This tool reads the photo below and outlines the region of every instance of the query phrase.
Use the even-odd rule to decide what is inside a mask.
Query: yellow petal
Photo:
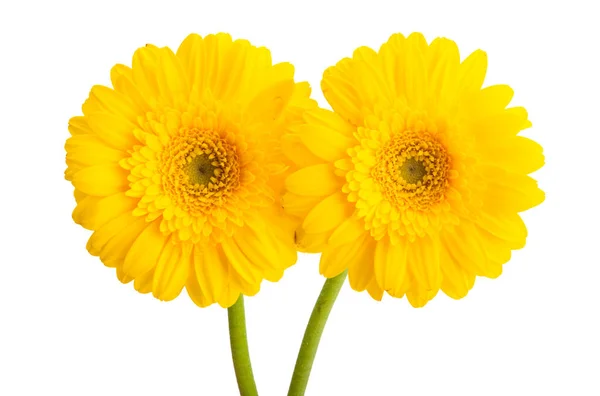
[[[389,237],[376,242],[374,257],[374,272],[377,283],[380,287],[394,297],[402,297],[406,292],[410,285],[410,281],[407,263],[408,251],[409,247],[406,239],[401,238],[398,244],[394,245],[390,244]]]
[[[309,253],[319,253],[323,251],[332,232],[327,232],[315,234],[307,234],[302,227],[298,227],[295,233],[295,240],[298,251]]]
[[[129,222],[118,229],[115,229],[111,221],[92,235],[92,239],[96,233],[101,230],[108,234],[112,231],[112,236],[109,236],[99,252],[100,259],[106,264],[110,262],[114,265],[122,265],[123,262],[133,242],[145,227],[145,220],[136,217],[134,220]],[[109,225],[109,230],[102,230]]]
[[[251,120],[258,120],[269,121],[277,119],[282,113],[291,98],[294,88],[294,83],[293,79],[286,80],[277,82],[257,94],[249,103],[245,111],[249,116]]]
[[[229,68],[234,66],[227,63],[226,57],[232,45],[232,40],[230,35],[224,33],[220,33],[215,35],[208,35],[203,38],[196,34],[189,35],[182,43],[177,51],[177,56],[180,60],[189,79],[191,87],[202,92],[208,88],[219,98],[222,94],[222,80],[227,78]]]
[[[208,73],[206,69],[207,58],[203,51],[204,51],[204,47],[203,38],[197,34],[190,34],[183,40],[176,53],[177,57],[181,60],[182,65],[189,79],[190,86],[200,90],[201,93],[204,88],[204,78]]]
[[[415,278],[410,288],[414,290],[420,289],[437,292],[441,284],[440,255],[440,242],[432,237],[427,235],[423,237],[417,237],[414,242],[408,242],[406,247],[407,251],[407,256],[406,260],[410,274]]]
[[[544,160],[543,149],[539,144],[527,138],[519,136],[511,136],[504,139],[494,139],[490,136],[480,145],[478,150],[481,156],[481,160],[510,172],[526,174],[536,171],[543,166]]]
[[[366,233],[364,226],[364,222],[361,220],[353,217],[349,217],[335,229],[328,241],[329,245],[336,246],[349,243],[357,239],[362,235]]]
[[[487,257],[483,248],[477,231],[472,222],[462,218],[460,224],[453,228],[448,230],[444,230],[440,235],[440,240],[445,250],[455,263],[465,269],[470,273],[481,275],[486,272],[488,261]]]
[[[346,57],[332,67],[327,68],[324,73],[321,85],[322,90],[325,97],[335,111],[346,121],[355,126],[362,125],[363,117],[360,110],[361,104],[359,96],[354,88],[355,84],[353,78],[352,61]]]
[[[459,70],[460,87],[462,91],[475,91],[480,89],[483,84],[487,69],[487,54],[481,50],[477,50],[469,55],[461,64]]]
[[[160,55],[158,59],[157,82],[160,91],[163,98],[171,99],[171,103],[175,106],[184,109],[187,104],[190,90],[186,74],[180,61],[168,47],[160,49]]]
[[[363,238],[358,239],[353,243],[360,244],[360,247],[356,255],[350,258],[348,265],[349,270],[348,274],[350,286],[357,291],[362,291],[366,290],[370,283],[375,280],[374,264],[374,260],[376,244],[375,240],[368,235]]]
[[[169,240],[165,244],[155,269],[153,284],[153,296],[164,301],[170,301],[177,297],[181,292],[187,281],[189,274],[190,263],[192,247],[191,244],[183,243],[179,242],[175,243]]]
[[[491,114],[503,110],[508,106],[514,95],[514,91],[510,86],[506,85],[493,85],[480,90],[480,104],[492,110],[488,112]]]
[[[107,196],[126,191],[129,187],[129,183],[127,179],[127,172],[116,163],[97,165],[82,169],[73,175],[72,182],[75,188],[86,194],[94,196]]]
[[[121,93],[107,87],[99,85],[96,85],[91,88],[90,99],[98,101],[105,111],[111,114],[125,118],[133,124],[136,125],[138,116],[144,115],[143,110],[137,107],[133,101]]]
[[[406,65],[405,67],[406,38],[401,34],[394,34],[389,38],[387,42],[382,45],[379,52],[383,69],[383,73],[385,80],[395,97],[402,97],[406,91],[405,80],[404,76]]]
[[[375,278],[373,277],[371,281],[367,286],[367,290],[369,294],[373,299],[377,301],[381,301],[382,299],[383,294],[383,290],[377,283]]]
[[[478,227],[476,227],[479,232],[480,240],[490,264],[488,270],[485,276],[490,277],[495,277],[501,274],[501,265],[509,261],[512,253],[510,244],[503,240]]]
[[[346,150],[356,143],[356,140],[334,130],[324,127],[310,124],[306,124],[298,127],[298,133],[305,146],[313,153],[320,158],[327,161],[332,162],[338,159],[346,157]]]
[[[459,50],[454,41],[444,38],[436,38],[431,44],[428,53],[429,75],[428,85],[432,96],[436,101],[427,109],[436,113],[444,113],[448,111],[451,105],[455,104],[458,85],[458,70],[460,62]]]
[[[545,198],[544,192],[538,188],[537,183],[534,179],[528,176],[520,174],[508,172],[498,167],[491,166],[487,167],[482,167],[482,173],[486,179],[487,183],[485,192],[482,197],[486,211],[499,214],[507,212],[521,212],[531,208],[543,202]]]
[[[189,296],[194,303],[200,307],[206,307],[216,302],[215,300],[209,299],[207,297],[203,292],[199,284],[197,276],[195,272],[195,267],[192,262],[192,264],[190,267],[190,274],[188,277],[185,288]]]
[[[136,279],[154,269],[158,262],[159,258],[166,243],[167,239],[160,230],[160,220],[156,220],[146,226],[132,245],[125,259],[123,266],[124,271]]]
[[[132,149],[134,145],[139,144],[133,133],[136,128],[136,125],[122,117],[100,112],[96,112],[94,113],[86,114],[86,117],[90,126],[96,135],[108,145],[117,149],[126,151]]]
[[[228,280],[228,264],[225,257],[216,246],[208,244],[198,244],[194,246],[192,257],[194,265],[196,277],[201,291],[207,302],[207,305],[217,301],[224,292],[227,286]]]
[[[84,134],[82,135],[76,135],[66,140],[65,148],[67,155],[66,157],[68,165],[76,165],[81,168],[89,166],[110,163],[116,163],[126,156],[125,152],[110,147],[95,135]]]
[[[89,239],[86,247],[91,255],[98,256],[103,248],[109,240],[119,232],[130,224],[141,219],[133,216],[130,212],[126,212],[108,222],[93,233]]]
[[[362,243],[366,235],[363,238],[353,243],[334,247],[326,246],[321,256],[319,269],[321,274],[328,278],[334,277],[338,275],[348,268],[349,265],[354,262],[353,260],[361,249]]]
[[[284,207],[286,212],[292,215],[300,218],[304,218],[309,211],[317,204],[323,199],[319,196],[301,196],[288,192],[283,195],[281,199],[283,207]]]
[[[352,137],[356,130],[352,125],[346,121],[339,115],[331,110],[319,108],[315,108],[310,111],[303,112],[303,118],[307,124],[320,126],[332,130],[349,137]]]
[[[135,290],[141,293],[146,294],[151,292],[153,283],[154,274],[155,270],[153,269],[142,275],[134,279],[134,286]]]
[[[235,240],[225,240],[221,245],[224,254],[229,263],[232,267],[246,284],[255,285],[260,283],[262,279],[260,269],[255,266],[240,249]]]
[[[427,87],[428,81],[427,70],[425,62],[425,56],[427,49],[427,44],[425,39],[421,33],[413,33],[406,39],[406,52],[405,76],[406,98],[409,105],[415,109],[422,109],[426,98]]]
[[[432,289],[421,288],[416,285],[418,284],[413,284],[406,294],[408,300],[411,305],[415,308],[419,308],[423,307],[432,299],[436,296],[438,291],[439,291],[439,287]]]
[[[135,85],[139,90],[142,95],[150,99],[150,101],[156,101],[160,94],[160,90],[158,84],[157,77],[159,57],[159,48],[152,45],[147,45],[135,51],[132,61],[132,71],[133,81]]]
[[[318,157],[309,150],[303,142],[300,136],[296,134],[289,133],[282,136],[281,139],[281,149],[287,158],[299,167],[304,167],[321,163],[324,161]]]
[[[111,81],[115,90],[128,98],[135,104],[136,108],[144,114],[147,111],[151,109],[145,96],[140,91],[133,81],[133,74],[131,68],[128,67],[121,64],[116,64],[111,70]]]
[[[250,46],[249,42],[245,40],[234,40],[228,51],[224,53],[219,81],[215,81],[215,86],[214,91],[217,97],[225,99],[233,97],[239,92],[240,88],[243,88],[243,83],[249,68],[246,63]],[[293,72],[291,76],[293,79]]]
[[[527,234],[527,228],[519,215],[515,213],[506,213],[499,216],[485,212],[482,213],[477,220],[477,224],[482,228],[486,230],[493,235],[509,243],[512,249],[518,249],[524,247]]]
[[[85,117],[81,116],[75,116],[77,117],[72,117],[69,121],[68,129],[71,135],[74,136],[79,135],[92,134],[93,132],[89,126]]]
[[[355,62],[353,66],[354,70],[354,75],[356,80],[355,87],[357,93],[360,97],[362,103],[372,108],[375,102],[384,106],[388,106],[393,103],[394,97],[392,91],[386,83],[381,62],[376,52],[370,48],[366,47],[360,47],[354,51],[353,58]]]
[[[339,191],[324,199],[311,210],[306,217],[303,223],[303,227],[306,232],[311,234],[324,232],[332,230],[337,227],[346,219],[351,215],[354,210],[353,206],[348,201],[345,194]]]
[[[282,258],[279,252],[283,250],[288,250],[290,251],[294,249],[292,240],[284,241],[274,237],[273,235],[265,235],[271,232],[265,227],[261,232],[251,227],[247,227],[242,231],[240,231],[234,235],[235,242],[238,246],[240,250],[247,258],[250,262],[253,268],[260,268],[263,272],[258,276],[274,282],[279,280],[283,274],[283,270],[294,263],[281,263]]]
[[[122,271],[122,267],[120,266],[116,266],[116,274],[118,279],[121,283],[126,284],[132,281],[133,279]]]
[[[238,235],[235,235],[234,238],[244,253],[253,263],[262,267],[265,279],[275,282],[280,279],[283,274],[283,269],[287,268],[296,263],[297,256],[294,244],[294,232],[293,228],[282,227],[284,220],[272,215],[262,213],[263,220],[259,218],[252,218],[248,220],[246,229]]]
[[[234,284],[230,283],[225,288],[217,301],[219,305],[223,308],[227,309],[237,302],[240,297],[240,291]]]
[[[475,273],[468,270],[452,257],[452,256],[446,247],[442,247],[440,250],[441,257],[440,262],[443,278],[441,286],[442,291],[451,298],[456,299],[464,298],[473,286],[475,281]]]
[[[513,96],[513,89],[507,85],[493,85],[484,89],[467,93],[462,99],[459,108],[459,117],[466,117],[472,119],[491,117],[502,113],[510,102]]]
[[[286,188],[292,193],[303,196],[328,196],[341,189],[344,180],[335,175],[333,166],[330,164],[319,164],[300,169],[288,177],[285,182]]]
[[[118,193],[113,195],[105,197],[100,197],[88,196],[79,201],[73,213],[73,219],[76,223],[81,225],[85,228],[92,230],[96,230],[109,221],[126,212],[131,212],[137,205],[137,200],[128,197],[123,193]]]
[[[478,140],[488,140],[488,144],[495,144],[501,138],[508,137],[512,137],[516,135],[522,130],[532,126],[528,119],[528,115],[525,109],[521,107],[510,108],[492,115],[486,115],[477,118],[473,121],[464,125],[473,136],[477,136]]]

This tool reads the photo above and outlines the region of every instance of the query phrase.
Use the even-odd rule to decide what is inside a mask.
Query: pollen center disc
[[[424,163],[414,158],[408,158],[400,167],[400,174],[405,181],[410,184],[415,184],[423,180],[423,178],[427,173]]]
[[[207,185],[215,175],[215,170],[218,167],[213,164],[214,160],[210,159],[207,155],[199,155],[194,157],[190,163],[187,168],[187,173],[190,179],[190,183],[194,184]]]
[[[211,213],[215,207],[221,207],[229,200],[240,185],[240,165],[236,147],[213,131],[194,128],[182,128],[177,135],[172,138],[168,146],[164,148],[161,154],[161,169],[163,189],[172,201],[182,211],[190,216],[205,216]]]
[[[438,203],[443,199],[446,189],[449,184],[448,177],[450,166],[450,159],[444,146],[433,136],[426,132],[408,132],[395,134],[390,140],[377,154],[376,163],[372,171],[373,178],[378,182],[385,197],[390,203],[398,208],[410,208],[416,210],[425,210]]]

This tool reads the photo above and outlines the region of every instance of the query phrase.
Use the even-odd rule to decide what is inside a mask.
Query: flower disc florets
[[[204,131],[194,128],[190,129],[184,128],[178,134],[160,154],[161,172],[164,189],[171,200],[192,216],[204,215],[215,207],[223,206],[240,185],[240,175],[239,160],[236,152],[236,148],[211,131]]]
[[[377,163],[372,171],[373,178],[381,185],[384,196],[392,204],[399,208],[411,208],[417,210],[427,210],[433,205],[440,202],[448,185],[449,158],[444,147],[427,132],[419,134],[408,132],[401,135],[394,136],[377,154]]]

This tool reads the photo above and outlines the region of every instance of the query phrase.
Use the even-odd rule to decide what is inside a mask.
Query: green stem
[[[258,394],[252,370],[248,347],[245,319],[245,314],[243,297],[240,293],[240,296],[236,303],[228,309],[228,315],[230,339],[233,362],[239,390],[241,396],[257,396]]]
[[[334,303],[344,282],[348,271],[344,271],[343,273],[326,281],[314,307],[304,335],[296,363],[288,394],[288,396],[303,396],[305,393],[310,374],[322,333]]]

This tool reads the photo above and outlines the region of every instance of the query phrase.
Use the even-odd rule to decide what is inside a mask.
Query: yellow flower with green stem
[[[246,383],[239,385],[252,395],[254,386],[246,346],[242,295],[252,296],[258,292],[262,280],[278,281],[286,268],[294,264],[297,256],[294,241],[294,218],[282,210],[280,201],[284,178],[295,168],[280,149],[281,135],[290,127],[301,122],[304,110],[314,107],[308,84],[294,82],[294,67],[288,63],[273,64],[269,50],[223,34],[202,37],[192,34],[184,40],[177,51],[148,45],[135,51],[131,67],[117,64],[111,71],[112,87],[94,86],[83,107],[83,116],[73,117],[69,123],[70,138],[66,142],[67,178],[74,186],[77,205],[73,213],[74,221],[93,232],[87,246],[90,253],[99,257],[106,266],[115,268],[119,280],[124,283],[132,282],[136,290],[166,301],[176,298],[185,288],[193,302],[202,307],[216,303],[230,310],[230,325],[236,371]]]
[[[325,312],[325,318],[346,275],[352,289],[366,292],[379,301],[385,293],[398,298],[405,296],[414,307],[422,307],[441,291],[455,299],[463,298],[473,286],[477,275],[492,278],[499,276],[512,251],[525,245],[527,230],[519,214],[541,203],[545,197],[530,174],[541,167],[544,161],[541,146],[518,133],[531,126],[523,107],[508,107],[514,93],[508,85],[495,85],[482,88],[487,67],[487,55],[481,50],[476,51],[462,61],[455,42],[444,38],[436,39],[429,44],[420,33],[406,37],[395,33],[377,52],[364,46],[323,73],[322,89],[333,110],[315,109],[306,113],[304,124],[295,126],[284,138],[283,146],[288,157],[301,168],[286,179],[286,192],[283,198],[285,211],[303,220],[296,233],[298,248],[307,252],[322,252],[319,272],[329,279],[314,312]],[[300,354],[292,388],[298,395],[308,377],[324,319],[313,313]]]

